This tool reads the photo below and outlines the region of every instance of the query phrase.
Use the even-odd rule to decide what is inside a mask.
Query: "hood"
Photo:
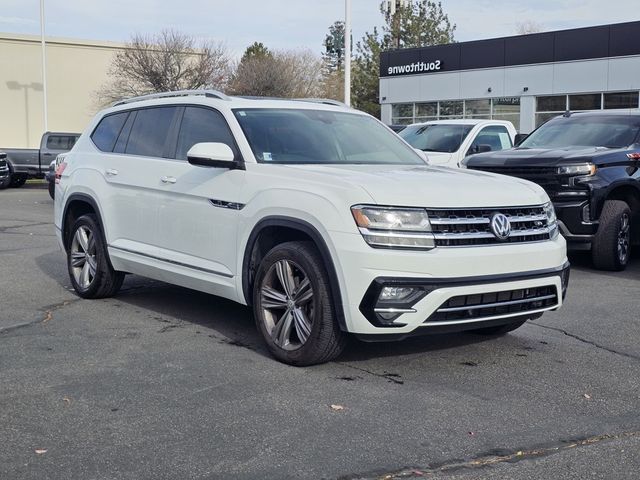
[[[595,147],[573,146],[564,148],[552,149],[540,149],[516,148],[473,155],[466,160],[466,165],[475,167],[490,166],[523,166],[527,165],[543,167],[544,166],[556,166],[569,163],[576,163],[592,161],[594,157],[605,153],[609,153],[613,150],[605,147]]]
[[[427,157],[430,164],[435,165],[444,165],[449,164],[453,156],[453,153],[443,152],[435,152],[427,151],[429,152],[424,152]]]
[[[395,206],[412,206],[436,208],[459,208],[520,206],[541,204],[550,200],[542,188],[535,184],[525,180],[484,172],[445,167],[427,166],[357,165],[292,165],[288,168],[304,170],[308,174],[313,173],[327,177],[323,181],[335,183],[348,182],[365,190],[377,204]]]

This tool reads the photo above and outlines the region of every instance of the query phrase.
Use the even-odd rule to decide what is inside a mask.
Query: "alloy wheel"
[[[620,223],[620,228],[618,234],[617,248],[618,252],[618,257],[619,261],[623,266],[627,263],[629,253],[630,235],[630,222],[629,215],[625,213],[621,216]]]
[[[265,274],[260,289],[260,304],[264,325],[273,342],[282,349],[289,350],[295,350],[303,346],[311,334],[316,303],[311,283],[305,271],[299,265],[289,260],[283,259],[274,263]]]
[[[93,233],[87,226],[80,226],[76,231],[73,238],[70,251],[72,272],[77,285],[84,290],[88,289],[95,277],[97,268],[96,251],[96,245]]]

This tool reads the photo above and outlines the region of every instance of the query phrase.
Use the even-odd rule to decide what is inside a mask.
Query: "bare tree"
[[[198,41],[188,35],[172,30],[166,30],[156,35],[136,35],[114,56],[109,71],[110,80],[97,92],[98,100],[101,104],[106,104],[123,98],[157,92],[187,89],[211,88],[224,89],[227,85],[231,71],[230,57],[227,48],[221,43]]]
[[[322,60],[309,50],[295,51],[271,51],[266,49],[260,54],[243,55],[242,59],[238,64],[230,83],[230,91],[237,95],[245,95],[293,98],[316,97],[321,93]]]
[[[516,24],[516,34],[522,35],[541,32],[544,30],[543,26],[539,23],[533,20],[526,20]]]

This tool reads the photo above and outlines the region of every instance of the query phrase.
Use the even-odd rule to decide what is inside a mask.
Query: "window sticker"
[[[238,114],[239,115],[243,117],[247,116],[246,115],[246,112],[242,111],[239,111]]]
[[[269,152],[263,152],[263,160],[266,161],[272,161],[272,154]]]

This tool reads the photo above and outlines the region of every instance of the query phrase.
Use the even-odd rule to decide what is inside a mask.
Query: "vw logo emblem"
[[[491,217],[490,226],[491,230],[495,237],[500,240],[506,240],[510,236],[511,232],[511,225],[508,217],[501,213],[496,213]]]

